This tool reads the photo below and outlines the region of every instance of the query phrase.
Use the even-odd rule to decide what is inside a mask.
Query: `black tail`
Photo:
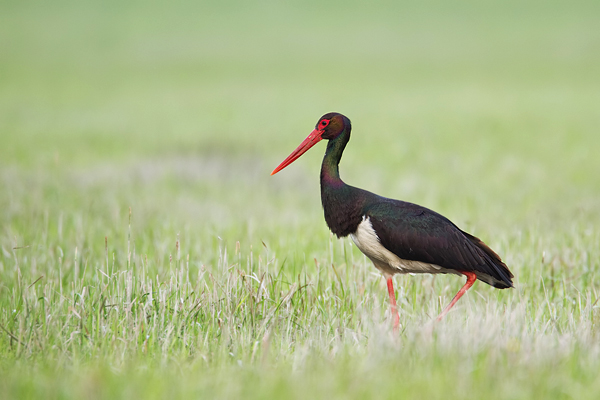
[[[463,232],[478,249],[487,266],[486,270],[492,273],[487,273],[478,271],[474,271],[476,274],[478,279],[496,288],[502,289],[514,287],[512,280],[514,276],[498,255],[482,241],[478,238],[465,232]]]

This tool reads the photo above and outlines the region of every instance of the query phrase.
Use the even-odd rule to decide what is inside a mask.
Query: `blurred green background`
[[[319,116],[330,111],[341,111],[353,120],[354,134],[341,171],[348,182],[393,197],[422,202],[433,208],[456,207],[444,202],[476,202],[484,213],[494,212],[495,204],[507,204],[523,218],[544,204],[556,213],[571,209],[565,203],[584,203],[598,195],[600,180],[586,178],[600,169],[595,152],[600,118],[600,53],[599,6],[597,2],[311,2],[56,2],[3,3],[0,15],[0,118],[2,178],[6,187],[32,180],[36,181],[22,186],[29,192],[64,180],[68,185],[55,188],[62,201],[92,201],[93,190],[121,192],[121,185],[137,188],[123,203],[141,211],[151,203],[146,197],[166,196],[173,205],[189,200],[188,210],[177,207],[179,212],[205,218],[216,225],[281,218],[269,210],[281,202],[289,214],[298,214],[297,205],[311,200],[310,210],[319,209],[317,175],[321,154],[317,149],[283,175],[270,179],[267,174],[308,133]],[[160,203],[156,210],[167,220],[176,217]],[[458,209],[459,216],[466,219],[468,212]]]
[[[253,254],[265,261],[275,256],[292,281],[298,271],[316,272],[314,259],[326,263],[335,257],[320,206],[318,174],[324,146],[317,147],[273,178],[268,174],[301,142],[324,112],[341,111],[353,121],[353,136],[342,161],[341,172],[345,182],[386,196],[419,203],[445,215],[495,248],[515,273],[518,290],[500,294],[526,300],[533,290],[537,299],[551,303],[542,280],[549,272],[565,278],[557,297],[570,299],[579,292],[596,293],[600,202],[600,1],[412,1],[255,1],[126,1],[1,1],[0,6],[0,299],[5,310],[0,320],[13,333],[20,325],[10,314],[21,290],[42,275],[50,282],[93,284],[98,269],[108,268],[105,237],[117,271],[143,265],[147,274],[168,277],[177,251],[188,257],[191,276],[206,268],[214,273],[223,262],[223,252]],[[543,314],[523,331],[546,332],[543,321],[560,316]],[[3,370],[9,370],[22,359],[6,347]],[[401,280],[410,289],[427,277]],[[383,303],[386,290],[372,283]],[[496,292],[479,284],[485,296],[496,296]],[[577,332],[577,324],[552,333]],[[423,293],[435,306],[435,294]],[[365,261],[359,267],[375,273]],[[47,359],[66,361],[56,354]]]

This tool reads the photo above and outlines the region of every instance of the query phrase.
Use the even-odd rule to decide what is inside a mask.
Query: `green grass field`
[[[555,2],[275,2],[258,2],[1,2],[0,12],[0,399],[228,398],[233,399],[389,398],[402,399],[598,399],[600,392],[600,5],[597,1],[563,3]],[[464,282],[456,276],[396,276],[402,330],[393,336],[384,280],[348,239],[338,240],[327,231],[320,204],[318,173],[325,145],[320,145],[275,177],[268,175],[312,129],[318,118],[327,111],[341,111],[353,121],[353,135],[341,165],[342,176],[349,184],[432,208],[485,241],[502,256],[515,275],[515,289],[499,291],[478,281],[441,324],[431,322]]]

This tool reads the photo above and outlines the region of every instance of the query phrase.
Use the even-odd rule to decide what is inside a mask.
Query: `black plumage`
[[[330,113],[321,117],[314,130],[296,150],[274,170],[273,174],[284,168],[299,157],[321,139],[329,139],[320,174],[322,203],[326,222],[331,231],[339,237],[355,235],[362,222],[369,221],[365,229],[374,231],[381,246],[396,256],[400,261],[388,260],[388,266],[380,259],[371,258],[375,264],[388,277],[388,286],[392,307],[395,311],[396,306],[391,276],[396,273],[406,272],[399,265],[406,262],[420,262],[436,267],[422,272],[446,273],[451,272],[465,275],[468,279],[465,285],[439,317],[440,319],[473,283],[476,278],[499,289],[512,287],[512,274],[497,254],[478,238],[463,231],[445,217],[424,207],[411,203],[382,197],[367,191],[347,185],[341,179],[339,173],[339,163],[346,145],[350,139],[351,125],[348,118],[338,113]],[[398,319],[396,314],[395,324],[397,328]]]

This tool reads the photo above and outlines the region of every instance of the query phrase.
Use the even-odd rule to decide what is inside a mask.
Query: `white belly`
[[[382,273],[389,275],[400,273],[450,273],[454,272],[445,269],[437,265],[416,261],[401,259],[382,245],[368,217],[363,216],[363,220],[359,225],[355,233],[350,235],[353,241],[356,245],[374,264]]]

